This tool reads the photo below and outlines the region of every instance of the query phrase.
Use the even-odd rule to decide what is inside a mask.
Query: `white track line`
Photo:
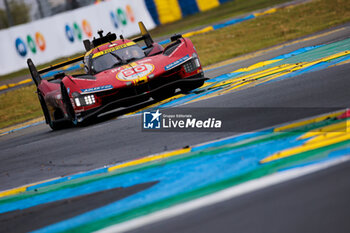
[[[98,233],[105,233],[124,232],[132,230],[154,223],[184,214],[191,211],[218,203],[261,189],[288,181],[305,175],[331,167],[350,160],[350,156],[344,157],[321,163],[304,167],[292,169],[270,175],[250,181],[244,183],[206,196],[159,211],[153,213],[145,216],[140,217],[99,230]]]

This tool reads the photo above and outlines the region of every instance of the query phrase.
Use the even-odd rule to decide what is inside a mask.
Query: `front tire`
[[[200,87],[204,84],[205,80],[198,80],[200,81],[196,81],[185,84],[180,88],[182,92],[189,92]]]
[[[152,93],[152,98],[157,101],[157,102],[168,98],[172,96],[174,96],[175,92],[175,89],[173,88],[167,88],[160,90],[156,92],[153,95]]]
[[[66,88],[64,84],[62,82],[61,85],[61,90],[62,100],[66,109],[66,111],[68,115],[69,119],[72,123],[74,125],[78,124],[77,123],[77,121],[75,113],[71,102]]]

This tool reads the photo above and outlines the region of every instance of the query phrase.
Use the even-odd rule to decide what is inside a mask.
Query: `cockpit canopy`
[[[91,74],[95,74],[111,68],[118,67],[140,59],[145,58],[145,53],[139,45],[134,43],[133,45],[121,48],[117,48],[118,46],[114,49],[110,49],[92,54],[85,58],[85,65],[88,69],[87,72]]]

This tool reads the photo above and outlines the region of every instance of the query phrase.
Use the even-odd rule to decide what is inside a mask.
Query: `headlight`
[[[198,55],[195,53],[193,53],[192,56],[193,57],[196,68],[199,68],[200,66],[200,62],[198,58]]]
[[[80,107],[81,106],[86,106],[91,105],[96,103],[95,97],[92,93],[91,95],[84,95],[74,98],[76,106]]]
[[[200,67],[200,63],[198,58],[197,58],[193,61],[195,61],[195,64],[198,69]]]
[[[184,69],[186,73],[190,73],[194,71],[200,67],[200,63],[198,57],[199,56],[195,53],[193,53],[192,56],[192,58],[188,61],[183,64]]]
[[[199,59],[195,58],[193,59],[192,59],[183,64],[184,69],[186,73],[190,73],[196,70],[199,66],[196,65],[200,63],[199,62],[198,60],[197,62],[195,61]]]
[[[81,105],[79,98],[75,98],[75,102],[76,106],[80,107]]]
[[[86,105],[90,105],[95,103],[95,99],[94,95],[86,95],[88,96],[84,96],[85,103]]]

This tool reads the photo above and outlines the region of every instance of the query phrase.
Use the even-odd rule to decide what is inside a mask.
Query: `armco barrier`
[[[30,56],[36,64],[46,63],[61,57],[69,56],[75,53],[82,52],[84,48],[82,41],[96,35],[97,30],[102,28],[106,32],[112,31],[128,37],[139,33],[138,21],[143,21],[145,25],[148,29],[153,29],[156,25],[148,11],[144,0],[130,0],[126,1],[118,0],[114,0],[95,5],[92,5],[63,13],[51,17],[3,30],[0,30],[0,49],[3,55],[0,64],[0,76],[26,67],[26,61]]]
[[[153,19],[156,24],[164,24],[172,22],[179,20],[184,17],[201,11],[205,11],[209,10],[218,6],[222,3],[233,0],[145,0],[146,5]]]

